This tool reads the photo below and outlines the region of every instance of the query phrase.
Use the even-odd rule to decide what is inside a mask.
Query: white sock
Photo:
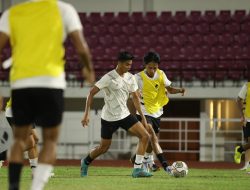
[[[134,168],[141,168],[142,166],[143,157],[145,156],[141,155],[137,155],[136,153],[135,165],[134,163]]]
[[[53,169],[53,166],[48,164],[44,164],[38,163],[38,165],[35,171],[34,177],[32,183],[31,190],[42,190],[47,182],[48,182],[48,180]]]
[[[0,160],[0,169],[2,166],[4,161]]]
[[[29,159],[30,167],[37,167],[38,163],[38,158],[33,158],[35,159]]]

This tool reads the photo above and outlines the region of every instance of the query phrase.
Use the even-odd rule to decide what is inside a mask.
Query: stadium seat
[[[129,24],[125,26],[122,26],[122,30],[124,34],[129,36],[132,35],[136,34],[136,30],[134,25],[133,24]]]
[[[93,26],[93,30],[95,34],[99,36],[104,35],[106,35],[108,32],[108,28],[106,24],[101,24]]]
[[[132,12],[132,14],[130,16],[130,22],[135,25],[139,25],[144,23],[144,21],[143,12]]]
[[[165,33],[165,26],[162,24],[154,24],[156,25],[152,25],[151,28],[151,32],[157,35],[161,35]]]
[[[194,35],[189,35],[188,37],[189,43],[193,46],[199,46],[203,44],[203,40],[202,35],[198,34],[192,34]]]
[[[88,21],[86,13],[78,13],[80,18],[81,23],[84,25],[88,23]]]
[[[235,22],[230,22],[232,23],[227,23],[225,26],[225,32],[235,34],[240,33],[241,28],[239,27],[241,27],[239,23]]]
[[[139,34],[143,36],[149,35],[151,31],[150,27],[151,29],[151,26],[147,24],[139,24],[141,25],[137,25],[136,28],[136,29],[138,33]]]
[[[238,23],[241,23],[245,21],[246,19],[246,11],[244,10],[235,10],[234,14],[232,16],[232,20]]]
[[[245,22],[241,24],[241,31],[245,33],[250,33],[250,21],[246,22]]]
[[[234,35],[234,41],[237,45],[242,46],[247,45],[249,41],[249,35],[245,33],[242,33]]]
[[[216,11],[211,10],[207,10],[207,12],[206,10],[202,18],[202,20],[203,20],[208,23],[211,24],[215,22],[216,22],[217,18],[216,15]]]
[[[154,47],[158,45],[158,43],[159,45],[158,40],[154,34],[146,36],[143,37],[144,43],[146,46],[150,47]]]
[[[120,24],[111,24],[113,25],[108,25],[108,31],[111,35],[116,36],[123,34],[122,33],[122,29]]]
[[[161,11],[161,15],[160,13],[158,20],[159,18],[159,22],[165,25],[167,25],[173,22],[172,12],[170,11],[163,11],[162,13]]]
[[[191,11],[187,18],[189,22],[191,22],[193,24],[197,24],[201,22],[202,22],[202,16],[201,11]]]
[[[128,40],[128,36],[126,35],[121,35],[117,36],[113,36],[114,45],[118,47],[125,47],[123,46],[127,47],[125,46],[129,43]]]
[[[203,37],[204,45],[213,46],[217,44],[218,43],[218,39],[217,35],[213,34],[210,34],[206,35]]]
[[[230,10],[222,10],[218,13],[220,14],[217,16],[218,21],[224,24],[227,23],[228,23],[232,21],[231,12]]]
[[[144,22],[151,25],[155,25],[158,24],[159,20],[158,22],[157,12],[146,12],[144,19]]]
[[[87,18],[90,23],[94,25],[97,25],[102,23],[101,14],[102,13],[96,12],[91,12],[89,16]]]
[[[232,35],[229,33],[225,33],[221,35],[220,34],[218,38],[219,44],[225,46],[229,46],[233,44],[234,40],[233,35]]]
[[[83,30],[85,36],[89,36],[94,34],[93,27],[91,24],[85,24]]]
[[[99,38],[96,37],[96,35],[92,35],[90,36],[86,36],[86,40],[88,44],[90,47],[90,48],[94,48],[100,45]]]
[[[222,23],[216,22],[218,23],[214,23],[210,25],[210,29],[212,33],[218,34],[222,34],[225,30],[224,24]]]
[[[188,23],[184,23],[186,24],[182,24],[180,27],[180,31],[183,33],[189,34],[193,34],[195,31],[195,29],[194,24]]]
[[[204,23],[200,23],[196,25],[195,24],[195,28],[196,32],[205,35],[203,34],[208,34],[210,31],[210,27],[208,23],[202,22]]]
[[[106,35],[104,36],[100,36],[99,40],[102,47],[111,47],[113,44],[113,37],[110,35]]]
[[[180,35],[175,35],[173,36],[173,40],[174,44],[180,47],[185,46],[188,41],[187,36],[183,34],[178,34]]]
[[[173,21],[177,23],[178,24],[182,24],[186,22],[187,22],[187,20],[186,11],[176,11],[174,16],[173,17]]]
[[[115,20],[115,16],[114,12],[105,12],[101,18],[103,23],[107,25],[109,25],[114,24]]]
[[[140,47],[143,45],[144,45],[144,41],[141,35],[130,35],[129,37],[128,35],[128,40],[130,45],[135,48]]]
[[[161,35],[157,37],[158,39],[159,46],[160,45],[163,47],[170,47],[173,43],[173,39],[171,35]]]
[[[166,25],[166,29],[165,27],[167,33],[174,35],[178,34],[180,31],[180,25],[176,23],[174,23]]]
[[[129,22],[129,13],[127,12],[119,12],[115,18],[115,21],[122,26],[128,24]]]

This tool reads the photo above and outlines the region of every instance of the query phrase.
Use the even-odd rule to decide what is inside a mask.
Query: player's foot
[[[145,177],[149,177],[153,176],[151,173],[147,172],[142,168],[134,168],[133,172],[132,173],[132,177],[135,178]]]
[[[240,147],[241,146],[236,146],[235,148],[234,159],[235,163],[240,164],[241,160],[241,157],[242,153],[238,151]]]
[[[243,167],[238,170],[247,170],[249,168],[250,171],[250,164],[248,163],[246,163]]]
[[[81,159],[81,177],[85,177],[88,176],[88,166],[85,162],[84,159]]]
[[[50,178],[54,177],[55,175],[55,173],[53,172],[50,173]]]
[[[160,167],[154,163],[150,168],[150,169],[152,172],[156,172],[160,170]]]
[[[173,176],[173,170],[172,166],[167,166],[165,169],[166,173],[170,175],[171,176]]]

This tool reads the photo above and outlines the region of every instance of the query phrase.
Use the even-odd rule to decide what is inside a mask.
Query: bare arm
[[[83,74],[86,79],[89,83],[93,84],[95,80],[95,76],[93,66],[91,60],[91,56],[89,48],[85,39],[82,33],[82,31],[78,30],[70,33],[69,35],[78,55],[79,55],[81,62],[83,66]]]
[[[95,86],[90,90],[90,91],[88,96],[87,96],[85,108],[85,112],[83,118],[81,122],[83,127],[87,127],[89,122],[89,114],[90,110],[93,100],[93,98],[95,95],[96,94],[101,90]]]
[[[182,95],[183,96],[184,96],[185,90],[184,88],[175,88],[171,86],[167,86],[169,87],[166,87],[167,91],[171,94],[176,94],[181,93]]]
[[[245,119],[244,112],[243,99],[242,99],[239,97],[238,96],[236,100],[241,116],[241,121],[243,125],[244,127],[245,125]]]
[[[3,49],[9,40],[9,39],[8,35],[4,34],[6,33],[0,32],[0,54],[1,54]],[[0,62],[1,64],[1,59]]]
[[[139,94],[138,96],[139,92],[138,91],[131,93],[132,95],[132,100],[134,104],[135,108],[139,113],[142,119],[142,123],[146,128],[147,126],[147,122],[145,117],[142,111],[140,102],[139,98]]]

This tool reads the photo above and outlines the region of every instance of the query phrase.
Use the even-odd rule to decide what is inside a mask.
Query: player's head
[[[158,53],[154,52],[153,52],[149,51],[151,52],[146,53],[143,60],[145,65],[146,72],[149,77],[153,77],[156,71],[157,70],[160,63],[160,57]]]
[[[122,69],[123,74],[124,73],[128,72],[131,68],[132,64],[132,60],[134,59],[134,56],[130,53],[126,51],[121,51],[123,52],[119,52],[117,59],[118,62],[118,66],[121,71]]]

